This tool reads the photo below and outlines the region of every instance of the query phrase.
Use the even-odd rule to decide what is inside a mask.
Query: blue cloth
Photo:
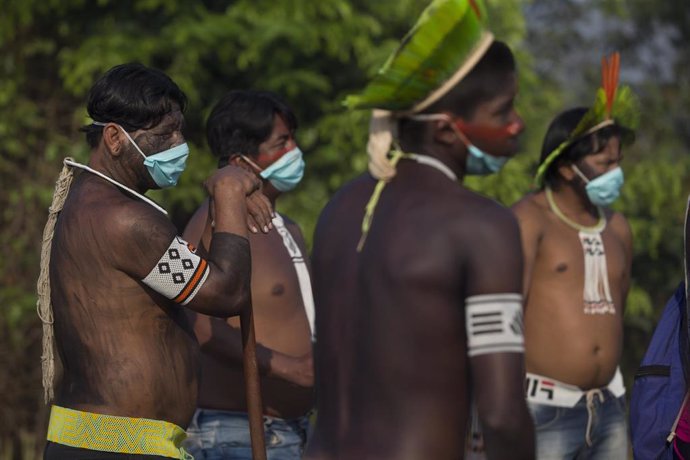
[[[669,460],[674,458],[673,449],[667,439],[680,412],[687,386],[686,382],[687,356],[686,352],[688,340],[687,327],[687,308],[685,283],[680,283],[673,296],[668,301],[658,322],[644,357],[634,379],[630,403],[630,419],[633,453],[635,460],[659,459]]]
[[[252,454],[248,417],[246,413],[202,409],[198,409],[195,414],[187,430],[188,437],[184,444],[184,448],[198,460],[252,460]],[[268,416],[264,416],[264,422],[265,440],[268,460],[297,460],[301,458],[306,444],[309,421],[307,416],[287,420]]]
[[[537,446],[537,460],[575,459],[628,460],[628,433],[626,419],[625,397],[615,398],[609,390],[601,389],[603,401],[595,395],[591,400],[591,422],[589,428],[590,446],[587,442],[588,422],[590,418],[586,396],[582,397],[574,407],[570,408],[545,405],[530,402],[528,405],[535,423]]]

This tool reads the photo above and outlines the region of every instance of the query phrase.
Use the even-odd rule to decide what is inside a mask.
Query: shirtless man
[[[576,108],[564,112],[553,120],[544,139],[540,163],[544,165],[548,157],[555,158],[546,168],[541,168],[540,190],[529,194],[512,207],[520,224],[525,261],[524,280],[527,379],[526,393],[537,431],[538,459],[572,459],[576,458],[627,459],[628,451],[624,387],[618,366],[622,348],[624,306],[630,283],[632,244],[631,230],[624,216],[607,208],[616,197],[623,181],[620,168],[623,128],[612,121],[572,139],[572,134],[587,112],[588,108]],[[560,147],[564,147],[555,157],[550,155]]]
[[[306,247],[299,227],[285,216],[274,218],[275,233],[250,235],[252,271],[251,287],[264,411],[267,455],[269,459],[300,459],[304,448],[308,422],[307,414],[313,407],[313,376],[310,325],[313,320],[313,302],[309,274],[306,264]],[[262,190],[274,206],[278,197],[294,188],[302,178],[305,163],[294,137],[297,121],[291,109],[272,93],[252,91],[232,91],[215,106],[207,123],[207,137],[212,153],[219,158],[219,166],[230,164],[243,168],[262,179]],[[212,459],[251,459],[252,455],[246,402],[239,321],[234,318],[225,320],[197,314],[193,318],[194,329],[201,344],[202,375],[197,411],[189,428],[188,450],[197,458]],[[206,201],[198,210],[188,224],[183,236],[195,244],[201,239],[200,248],[212,247],[211,222]]]
[[[317,384],[317,423],[305,457],[311,459],[462,459],[471,400],[475,401],[485,435],[489,459],[533,459],[534,432],[523,394],[524,379],[521,301],[522,258],[517,223],[511,213],[496,202],[465,189],[459,181],[467,174],[487,174],[516,153],[518,136],[524,127],[513,106],[518,86],[514,60],[507,45],[489,40],[477,65],[457,84],[420,112],[398,116],[398,148],[392,158],[398,161],[394,178],[386,184],[377,203],[371,199],[378,182],[365,173],[339,190],[321,214],[315,235],[313,266],[318,340],[315,349]],[[362,233],[365,208],[376,206],[368,232]],[[386,109],[392,106],[379,99],[375,106]],[[426,25],[434,26],[434,11]],[[455,63],[455,71],[470,59]],[[416,102],[403,101],[408,109]],[[437,81],[430,93],[443,83]]]
[[[199,360],[197,343],[182,306],[211,316],[225,317],[238,314],[248,302],[250,273],[247,213],[252,214],[251,225],[268,231],[272,212],[269,201],[257,191],[261,182],[240,168],[228,167],[216,172],[204,183],[215,204],[215,234],[207,257],[201,257],[179,236],[164,210],[141,194],[149,189],[173,186],[183,170],[188,151],[183,134],[185,95],[167,75],[139,64],[124,64],[111,69],[90,89],[87,110],[94,123],[84,128],[91,150],[88,166],[69,162],[81,171],[74,180],[55,227],[50,264],[55,337],[65,371],[51,415],[45,459],[186,458],[181,443],[196,406]]]

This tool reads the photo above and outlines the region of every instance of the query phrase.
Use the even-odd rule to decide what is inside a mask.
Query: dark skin
[[[316,231],[313,258],[318,339],[315,353],[317,373],[317,425],[307,450],[307,459],[463,459],[471,395],[475,399],[484,431],[488,459],[534,458],[534,431],[524,398],[522,353],[496,353],[467,358],[465,319],[465,299],[472,295],[521,292],[522,259],[518,227],[510,212],[491,200],[471,192],[433,168],[410,161],[399,162],[396,177],[386,187],[378,203],[371,228],[362,252],[356,253],[364,210],[376,183],[369,175],[363,175],[341,189],[323,211]],[[403,130],[400,138],[403,150],[436,157],[462,178],[468,149],[447,120],[429,122],[419,137],[409,138]],[[503,139],[468,139],[496,155],[511,156],[516,152],[517,135],[523,126],[512,105],[517,88],[513,73],[500,93],[478,106],[467,122],[498,127],[517,122],[520,127],[514,135]]]
[[[313,405],[313,364],[309,329],[295,268],[278,232],[250,235],[252,270],[251,291],[257,342],[257,358],[261,376],[262,398],[265,414],[282,418],[293,418],[304,415]],[[201,346],[202,378],[198,403],[200,408],[247,412],[239,319],[233,318],[223,320],[191,312],[194,329]],[[283,119],[276,115],[272,132],[266,140],[259,145],[257,154],[243,158],[239,155],[232,156],[230,163],[255,174],[277,161],[284,152],[295,147],[295,140]],[[185,229],[184,237],[206,249],[213,244],[208,205],[206,201],[196,212]],[[284,223],[305,256],[307,251],[301,232],[295,223],[286,218]],[[273,205],[281,193],[273,187],[269,181],[263,181],[262,189]]]
[[[165,420],[185,429],[195,409],[198,378],[198,345],[181,307],[152,290],[141,282],[157,263],[176,235],[176,229],[166,216],[148,204],[93,174],[83,171],[75,179],[56,226],[52,249],[50,269],[56,340],[65,372],[56,400],[57,405],[94,413]],[[216,244],[210,248],[207,259],[210,269],[207,280],[187,307],[211,315],[222,317],[239,314],[249,300],[248,227],[249,215],[259,226],[267,228],[272,211],[268,200],[257,193],[260,184],[255,177],[238,168],[230,167],[217,171],[204,185],[216,204]],[[115,124],[109,123],[103,130],[101,141],[91,152],[90,167],[141,193],[154,185],[143,164],[143,159]],[[182,143],[183,114],[178,110],[168,114],[158,126],[130,133],[145,154],[149,155]]]
[[[544,190],[528,195],[512,207],[520,223],[525,262],[524,294],[526,299],[525,320],[526,346],[526,365],[528,371],[577,386],[584,390],[606,386],[613,377],[621,357],[623,333],[623,314],[630,281],[632,254],[632,235],[628,222],[622,214],[606,209],[607,224],[602,234],[606,255],[609,284],[616,314],[592,315],[583,313],[584,261],[578,231],[562,222],[550,209]],[[600,218],[597,209],[588,199],[585,189],[586,183],[574,171],[571,163],[558,167],[558,180],[553,189],[553,197],[559,209],[572,221],[585,226],[594,226]],[[622,159],[619,137],[612,137],[600,150],[593,146],[593,152],[574,164],[588,178],[594,178],[619,166]],[[564,335],[574,339],[563,341]]]

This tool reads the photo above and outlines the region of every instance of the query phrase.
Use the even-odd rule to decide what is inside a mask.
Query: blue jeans
[[[248,417],[246,413],[214,410],[198,409],[195,414],[187,430],[188,437],[184,444],[184,448],[198,460],[252,460],[252,454]],[[286,420],[272,417],[264,416],[265,441],[268,460],[297,460],[301,458],[305,446],[309,421],[307,416]]]
[[[593,390],[600,393],[582,397],[573,408],[559,407],[529,402],[528,405],[535,423],[537,442],[537,456],[538,460],[575,459],[627,460],[628,456],[628,432],[626,419],[625,396],[615,397],[607,389]]]

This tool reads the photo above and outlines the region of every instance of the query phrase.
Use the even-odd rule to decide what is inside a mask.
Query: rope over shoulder
[[[52,203],[49,208],[48,219],[44,228],[41,252],[40,271],[37,283],[37,313],[42,323],[43,330],[41,363],[42,367],[42,382],[44,390],[44,401],[47,403],[54,398],[55,363],[54,358],[54,320],[51,299],[51,292],[49,270],[51,250],[55,227],[58,215],[63,208],[67,196],[73,180],[73,169],[67,164],[67,160],[74,161],[70,158],[66,158],[61,172],[56,182]]]

